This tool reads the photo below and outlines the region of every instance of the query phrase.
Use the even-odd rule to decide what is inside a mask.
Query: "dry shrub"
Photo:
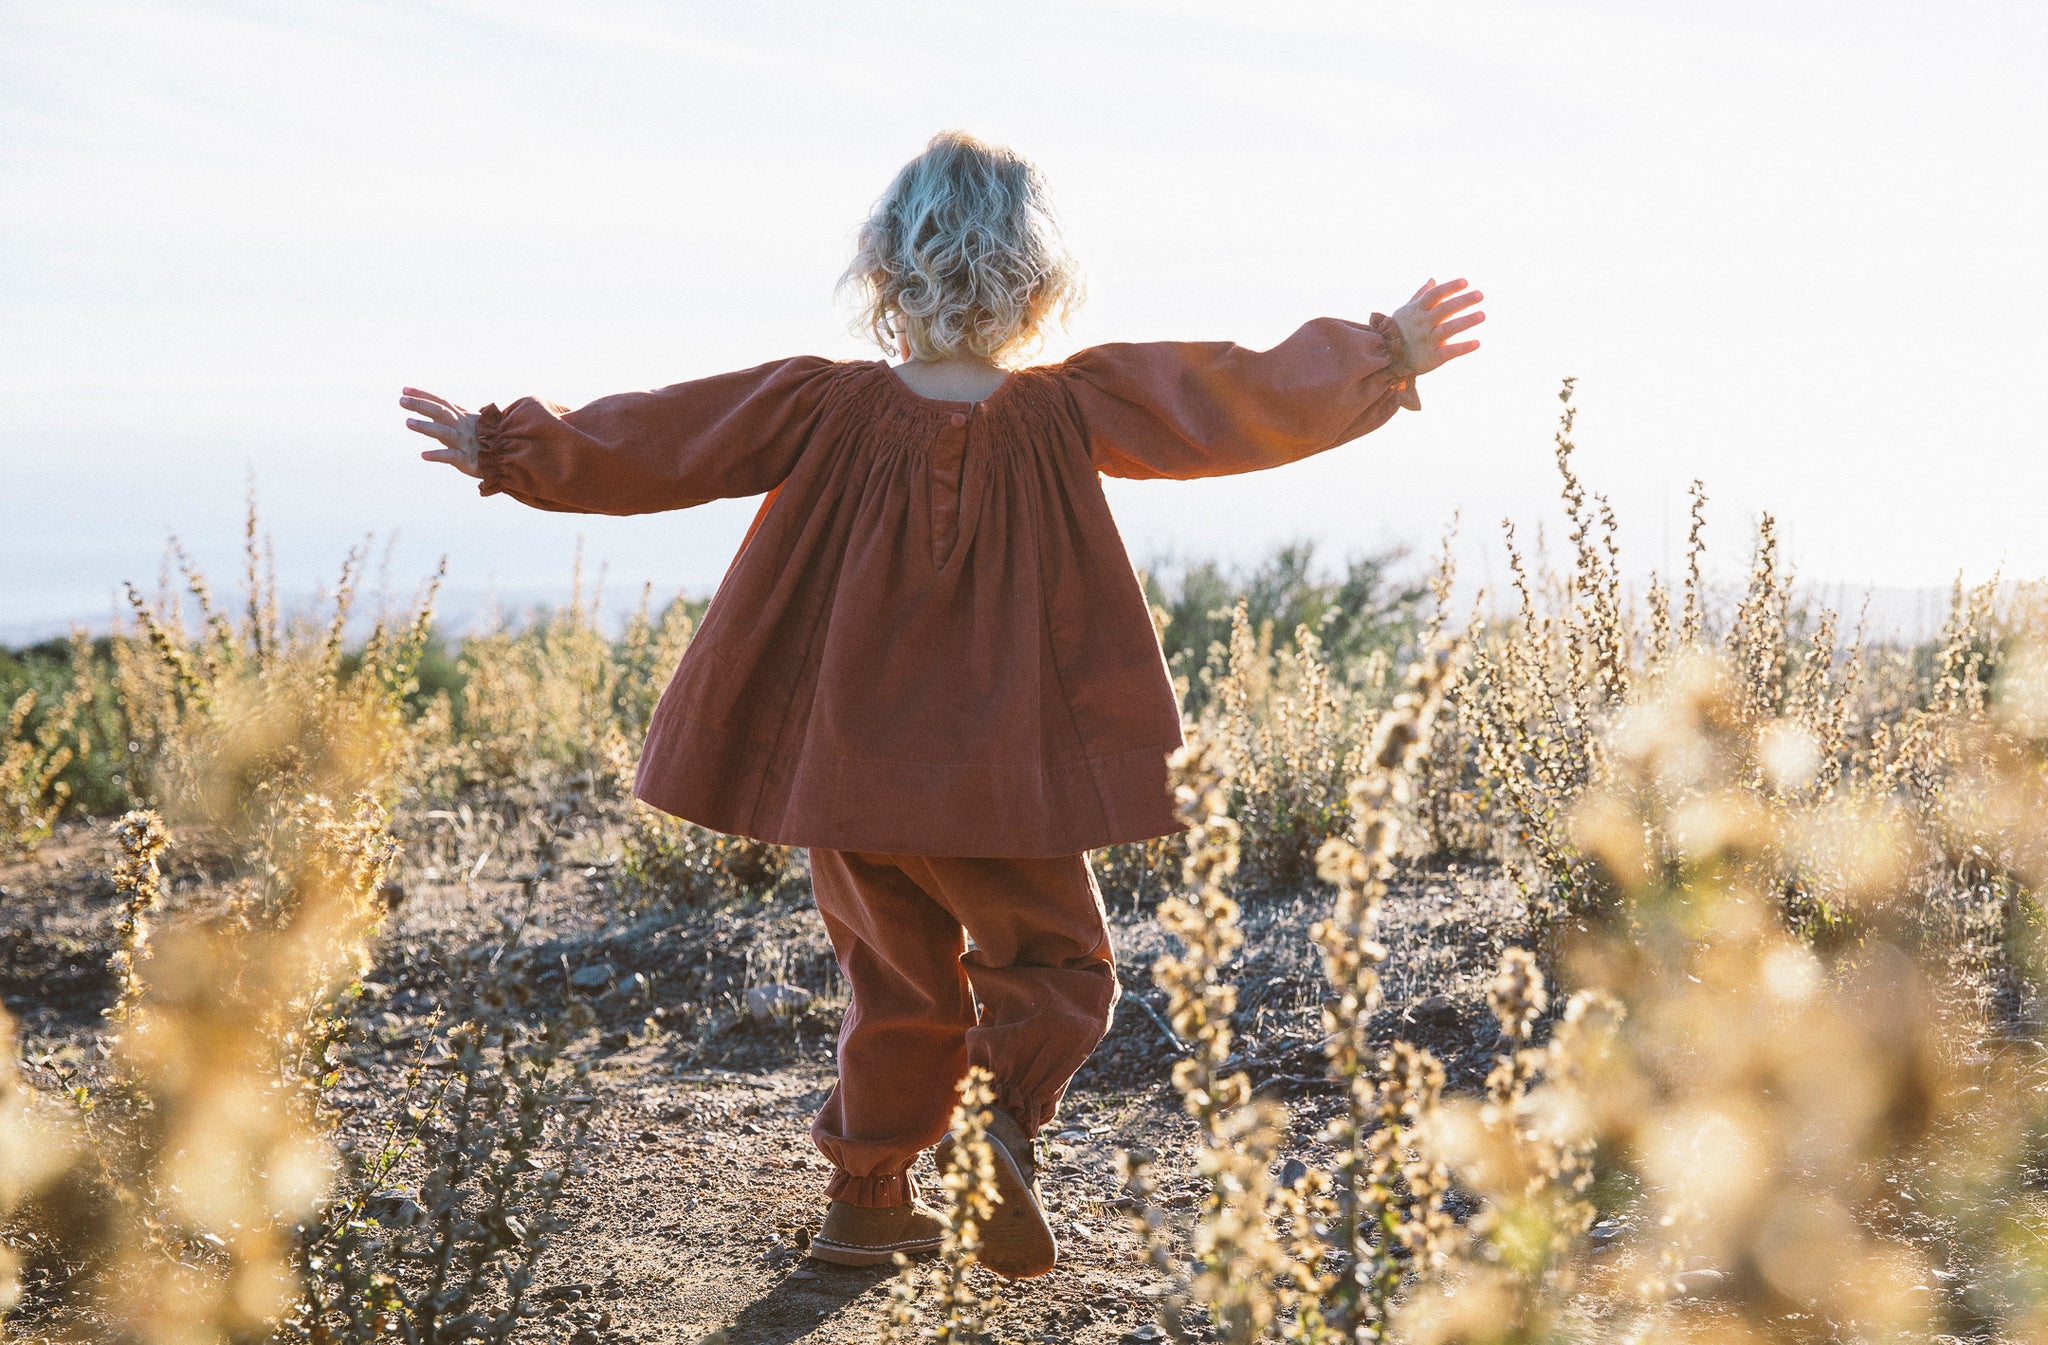
[[[1233,599],[1214,565],[1191,567],[1170,607],[1153,602],[1154,625],[1171,648],[1171,666],[1193,665],[1193,676],[1177,676],[1191,735],[1198,733],[1216,744],[1226,774],[1227,812],[1241,827],[1241,864],[1231,884],[1237,897],[1296,891],[1314,878],[1316,849],[1345,820],[1347,785],[1357,774],[1389,694],[1390,648],[1411,627],[1422,590],[1391,587],[1386,575],[1394,556],[1353,560],[1340,582],[1317,582],[1307,575],[1313,548],[1305,544],[1284,547],[1243,580],[1245,591]],[[1107,899],[1136,907],[1155,904],[1173,890],[1190,850],[1185,834],[1095,851],[1092,861]]]
[[[1404,818],[1410,857],[1472,862],[1488,860],[1496,850],[1493,798],[1497,791],[1485,768],[1479,744],[1454,715],[1431,720],[1431,749],[1413,760],[1411,781],[1395,811]],[[1439,557],[1425,588],[1432,603],[1420,631],[1419,648],[1429,650],[1450,647],[1451,602],[1458,574],[1453,545],[1457,526],[1455,518],[1443,536]],[[1470,659],[1462,657],[1445,667],[1439,695],[1445,704],[1455,706],[1464,698]],[[1466,648],[1486,630],[1479,618],[1486,594],[1475,595],[1473,616],[1466,621]]]
[[[1951,786],[1969,758],[1957,745],[1987,713],[1987,689],[2009,651],[2045,625],[2036,586],[1957,585],[1945,629],[1936,645],[1920,652],[1873,645],[1860,631],[1845,645],[1838,613],[1800,605],[1772,517],[1762,517],[1746,581],[1722,620],[1717,620],[1702,578],[1706,496],[1695,481],[1685,577],[1675,596],[1654,574],[1639,605],[1620,582],[1618,526],[1604,498],[1589,495],[1572,469],[1570,380],[1555,450],[1573,551],[1570,567],[1559,573],[1526,558],[1507,524],[1507,554],[1518,611],[1505,623],[1474,618],[1466,637],[1474,653],[1449,693],[1456,710],[1439,753],[1448,769],[1426,768],[1432,793],[1465,785],[1495,833],[1494,852],[1520,879],[1539,925],[1596,917],[1611,894],[1569,831],[1575,805],[1615,780],[1610,730],[1630,706],[1656,697],[1667,676],[1706,655],[1726,661],[1730,678],[1729,713],[1741,724],[1774,734],[1774,750],[1732,785],[1764,803],[1811,805],[1838,793],[1871,808],[1906,807],[1937,831],[1952,803]],[[1788,868],[1776,893],[1800,928],[1815,940],[1857,937],[1853,911],[1828,897],[1802,870]],[[1780,767],[1797,759],[1796,781]]]
[[[569,602],[516,629],[502,625],[465,639],[459,663],[465,675],[459,711],[451,726],[460,734],[439,745],[456,759],[436,765],[453,776],[442,784],[449,798],[466,789],[518,793],[523,804],[545,795],[609,796],[631,751],[620,722],[620,698],[633,698],[620,659],[597,625],[601,593],[593,589],[585,606],[579,556]],[[644,602],[634,625],[643,642],[653,639]],[[670,609],[681,624],[680,643],[687,644],[689,620],[679,605]]]
[[[618,888],[624,907],[636,911],[662,906],[707,906],[735,900],[770,900],[789,884],[803,882],[808,871],[798,849],[712,831],[637,802],[630,807]]]
[[[130,586],[129,600],[141,637],[115,640],[116,680],[133,758],[130,788],[167,816],[189,849],[263,879],[288,871],[288,857],[309,852],[305,832],[320,825],[324,801],[369,793],[384,807],[396,804],[399,783],[411,767],[414,741],[407,704],[429,633],[438,574],[425,585],[411,609],[394,622],[379,616],[360,651],[349,652],[345,635],[355,603],[363,555],[356,551],[346,560],[325,620],[282,618],[276,602],[274,577],[260,558],[253,506],[249,518],[241,612],[233,616],[216,605],[206,579],[173,547],[188,593],[198,610],[199,632],[187,638],[179,600],[167,589],[152,603]],[[285,896],[274,892],[265,899],[274,909]]]
[[[387,1101],[384,1122],[372,1136],[344,1140],[340,1147],[347,1174],[340,1193],[301,1232],[302,1295],[281,1324],[282,1339],[326,1343],[398,1340],[434,1345],[440,1342],[506,1339],[531,1312],[537,1262],[565,1224],[556,1209],[572,1177],[583,1175],[589,1096],[584,1090],[587,1066],[564,1060],[563,1051],[594,1015],[580,1000],[555,1015],[536,1016],[525,1010],[535,966],[516,945],[476,949],[457,969],[471,994],[448,1028],[429,1022],[397,1097]]]
[[[1110,909],[1121,906],[1134,911],[1156,905],[1176,889],[1187,854],[1186,836],[1177,832],[1166,836],[1109,846],[1089,853],[1089,862]]]
[[[586,601],[579,554],[568,603],[513,626],[502,620],[463,641],[458,664],[462,679],[459,694],[427,709],[429,751],[419,775],[426,798],[441,806],[464,797],[513,795],[521,807],[538,798],[572,797],[589,805],[624,797],[636,748],[648,725],[656,702],[693,636],[692,604],[676,597],[655,613],[648,584],[619,641],[608,640],[600,629],[601,591],[593,588]]]
[[[800,883],[808,872],[800,849],[714,832],[635,801],[629,807],[619,890],[629,909],[657,905],[704,905],[742,898],[769,900],[790,883]],[[692,626],[683,602],[672,603],[657,622],[648,620],[645,595],[640,610],[629,625],[618,656],[622,669],[618,717],[636,742],[643,736],[661,692],[688,643]],[[629,793],[621,769],[621,794]]]
[[[663,905],[699,905],[745,897],[766,898],[803,871],[795,849],[711,832],[630,799],[638,748],[657,702],[693,634],[692,606],[678,597],[655,614],[648,586],[619,641],[608,640],[599,629],[599,594],[584,597],[579,563],[570,603],[519,627],[500,626],[464,641],[459,658],[464,680],[458,696],[437,698],[425,708],[416,730],[422,748],[415,780],[428,809],[420,847],[454,868],[546,844],[555,836],[604,831],[617,837],[618,880],[613,890],[631,913]]]
[[[1363,748],[1354,695],[1334,680],[1314,632],[1304,625],[1296,630],[1294,649],[1275,655],[1269,631],[1254,634],[1243,599],[1233,609],[1228,661],[1214,692],[1217,720],[1211,731],[1224,754],[1230,793],[1230,813],[1240,828],[1244,864],[1237,883],[1251,890],[1292,887],[1313,875],[1313,855],[1323,839],[1342,827],[1346,784],[1355,776]]]
[[[73,634],[71,657],[71,684],[63,697],[37,714],[39,697],[33,689],[22,691],[13,701],[0,742],[0,856],[31,851],[50,834],[53,824],[71,800],[73,786],[64,777],[75,761],[92,754],[92,738],[85,719],[97,691],[91,647],[83,634]]]

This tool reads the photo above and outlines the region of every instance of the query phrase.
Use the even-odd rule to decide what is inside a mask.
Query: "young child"
[[[1165,761],[1183,743],[1181,714],[1141,587],[1106,503],[1100,476],[1185,479],[1257,471],[1326,451],[1419,406],[1414,379],[1479,344],[1448,338],[1484,320],[1464,282],[1428,283],[1390,317],[1313,319],[1266,352],[1222,341],[1103,343],[1054,364],[1020,368],[1015,357],[1080,291],[1037,170],[1011,151],[946,132],[899,172],[862,228],[846,278],[862,297],[861,327],[902,363],[799,356],[568,409],[530,396],[473,413],[427,391],[404,389],[409,427],[441,443],[423,454],[535,508],[614,514],[680,509],[722,497],[765,496],[652,720],[634,789],[645,802],[711,829],[809,849],[814,895],[851,992],[838,1046],[839,1078],[811,1132],[835,1170],[813,1257],[864,1266],[937,1247],[941,1220],[919,1197],[910,1166],[945,1133],[959,1080],[976,1063],[994,1075],[997,1105],[990,1128],[1000,1205],[984,1236],[983,1263],[1010,1278],[1045,1273],[1057,1254],[1037,1193],[1032,1141],[1107,1028],[1119,991],[1103,904],[1086,851],[1179,831]]]

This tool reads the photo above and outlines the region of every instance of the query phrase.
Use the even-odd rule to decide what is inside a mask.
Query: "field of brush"
[[[1569,401],[1556,445],[1571,551],[1555,569],[1506,543],[1509,618],[1452,610],[1449,562],[1411,585],[1391,558],[1316,580],[1302,550],[1238,575],[1201,565],[1150,589],[1191,744],[1173,763],[1189,832],[1097,853],[1125,989],[1112,1029],[1041,1142],[1045,1191],[1063,1259],[1046,1278],[1004,1284],[973,1264],[973,1190],[953,1190],[947,1252],[903,1272],[842,1270],[805,1259],[827,1172],[806,1131],[829,1086],[845,991],[809,896],[805,854],[707,832],[632,803],[627,787],[646,719],[702,608],[649,605],[615,633],[582,600],[449,644],[434,629],[431,599],[350,639],[351,571],[321,621],[284,621],[252,536],[249,573],[227,599],[191,570],[115,632],[0,655],[0,1233],[0,1309],[10,1336],[118,1341],[1063,1341],[2018,1341],[2048,1338],[2039,884],[2048,876],[2048,592],[2027,585],[1959,589],[1941,638],[1914,648],[1873,639],[1796,600],[1768,519],[1733,602],[1703,592],[1704,496],[1683,575],[1624,585],[1611,513],[1572,474]]]

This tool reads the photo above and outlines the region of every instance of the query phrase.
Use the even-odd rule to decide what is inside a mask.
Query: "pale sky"
[[[367,532],[391,542],[393,583],[406,589],[446,551],[455,588],[530,594],[564,589],[578,536],[617,588],[710,591],[744,531],[752,501],[622,520],[532,512],[419,460],[394,398],[410,382],[472,406],[531,393],[571,404],[801,353],[872,359],[831,295],[857,223],[899,165],[947,127],[1012,144],[1042,165],[1091,288],[1087,306],[1043,358],[1103,340],[1228,339],[1263,349],[1312,316],[1392,310],[1427,277],[1466,276],[1487,294],[1481,351],[1421,380],[1423,409],[1347,446],[1272,472],[1200,483],[1109,483],[1133,558],[1255,558],[1288,538],[1315,539],[1328,557],[1404,543],[1426,550],[1457,511],[1468,573],[1500,576],[1499,519],[1557,527],[1550,450],[1559,378],[1577,375],[1581,473],[1614,501],[1634,561],[1664,566],[1682,547],[1685,484],[1705,477],[1722,565],[1740,568],[1758,510],[1775,512],[1802,574],[1855,587],[2048,574],[2048,336],[2035,316],[2048,306],[2048,4],[2006,3],[1318,3],[871,4],[527,2],[118,4],[0,0],[0,639],[105,613],[122,579],[151,582],[172,532],[228,585],[251,475],[288,585],[313,585]]]

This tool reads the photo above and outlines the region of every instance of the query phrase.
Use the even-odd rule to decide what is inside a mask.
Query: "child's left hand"
[[[1460,279],[1438,285],[1432,277],[1400,308],[1391,315],[1400,328],[1408,353],[1408,363],[1416,374],[1427,372],[1479,347],[1477,339],[1446,345],[1447,338],[1484,321],[1484,312],[1475,311],[1455,319],[1451,316],[1481,300],[1484,294],[1476,290],[1458,295],[1468,282]]]
[[[403,388],[398,404],[407,409],[421,413],[429,419],[407,419],[406,427],[442,442],[445,447],[421,452],[422,460],[449,463],[466,475],[479,479],[483,476],[478,463],[477,415],[438,396],[415,388]]]

